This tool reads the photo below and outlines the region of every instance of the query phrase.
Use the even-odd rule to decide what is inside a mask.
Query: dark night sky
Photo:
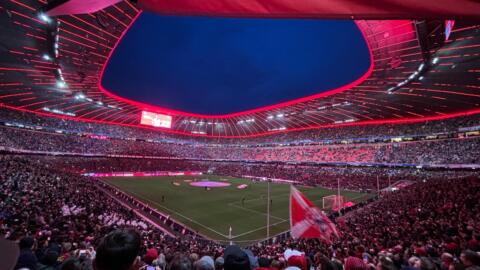
[[[370,61],[367,47],[361,33],[353,21],[243,19],[177,17],[160,16],[144,12],[132,26],[118,46],[106,68],[102,84],[108,90],[120,96],[146,103],[172,109],[203,114],[223,114],[252,109],[314,94],[350,83],[362,75],[368,68]]]

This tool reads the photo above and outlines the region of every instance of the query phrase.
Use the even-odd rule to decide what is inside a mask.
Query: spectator
[[[96,251],[96,256],[94,260],[94,270],[137,270],[141,265],[139,257],[140,247],[141,243],[139,234],[137,232],[124,230],[118,230],[110,233],[103,238]]]
[[[28,269],[33,270],[37,270],[37,262],[38,264],[37,258],[32,250],[34,246],[35,242],[33,238],[28,236],[23,238],[22,238],[19,243],[20,250],[20,254],[17,261],[17,266],[16,264],[15,269],[27,268]]]

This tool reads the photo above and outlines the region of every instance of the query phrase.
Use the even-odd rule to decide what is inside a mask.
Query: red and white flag
[[[290,192],[290,234],[294,239],[303,238],[317,238],[327,242],[331,242],[332,235],[339,236],[337,229],[330,219],[298,190],[292,185]]]

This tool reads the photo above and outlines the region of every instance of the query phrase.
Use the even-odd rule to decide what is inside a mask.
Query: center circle
[[[196,182],[191,182],[190,184],[191,186],[200,187],[226,187],[232,185],[229,183],[224,182],[208,181],[200,181]]]

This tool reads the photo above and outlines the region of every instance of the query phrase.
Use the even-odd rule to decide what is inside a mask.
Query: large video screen
[[[144,125],[147,125],[156,127],[171,128],[172,118],[172,116],[161,114],[144,111],[142,111],[141,119],[140,123]]]

